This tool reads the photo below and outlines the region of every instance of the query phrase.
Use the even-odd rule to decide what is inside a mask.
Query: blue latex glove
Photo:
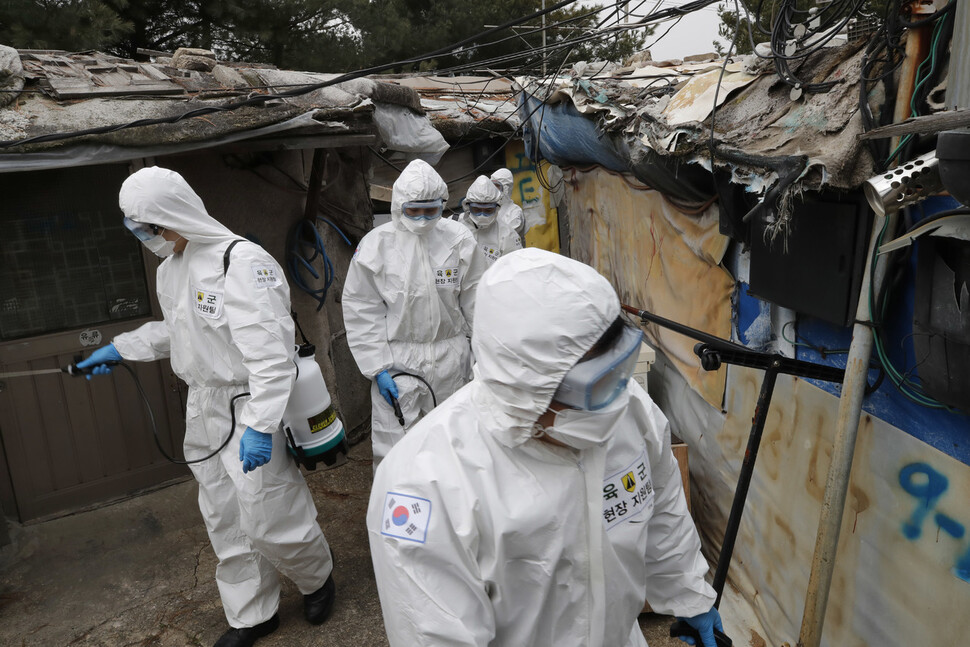
[[[272,434],[260,432],[247,427],[240,441],[239,458],[243,463],[243,472],[246,473],[254,470],[270,461],[272,452]]]
[[[393,379],[389,374],[387,370],[384,370],[375,377],[379,388],[380,393],[384,398],[388,404],[393,406],[392,398],[398,398],[398,390],[396,384]]]
[[[712,607],[709,611],[689,618],[677,618],[682,620],[698,631],[703,642],[703,647],[716,647],[714,632],[715,627],[719,631],[724,632],[720,616],[717,608]],[[682,641],[694,646],[694,639],[691,637],[678,637]]]
[[[85,376],[89,381],[93,375],[104,375],[112,373],[112,366],[106,362],[118,363],[123,359],[111,342],[110,343],[95,350],[88,358],[77,363],[77,368],[82,369],[90,369],[90,372]]]

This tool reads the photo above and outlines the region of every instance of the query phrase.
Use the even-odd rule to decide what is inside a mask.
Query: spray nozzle
[[[403,413],[399,403],[398,399],[392,396],[391,399],[392,406],[394,410],[395,416],[403,428],[405,425],[405,421]]]
[[[85,376],[91,374],[94,367],[90,367],[82,368],[78,367],[78,363],[83,360],[83,356],[79,355],[76,355],[73,362],[70,364],[61,368],[61,371],[73,377]],[[110,360],[106,360],[97,365],[101,365],[114,366],[118,365],[122,362]]]

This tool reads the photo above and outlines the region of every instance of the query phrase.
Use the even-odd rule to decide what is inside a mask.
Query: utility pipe
[[[908,119],[911,115],[910,102],[915,89],[917,69],[919,65],[926,57],[929,52],[931,26],[924,25],[909,30],[906,35],[905,56],[900,72],[893,117],[893,123],[899,123]],[[890,150],[895,150],[899,142],[900,137],[892,137]]]
[[[863,400],[866,388],[873,338],[869,303],[870,285],[874,294],[879,295],[886,274],[887,258],[879,255],[876,262],[874,275],[870,275],[871,263],[867,261],[860,290],[855,320],[839,405],[832,459],[829,467],[819,523],[818,531],[798,643],[798,647],[819,647],[833,574]],[[881,229],[893,232],[898,216],[898,209],[891,209],[884,217],[875,216],[870,240],[868,260],[875,253]]]

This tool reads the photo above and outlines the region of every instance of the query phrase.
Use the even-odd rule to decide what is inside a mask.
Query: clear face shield
[[[155,225],[136,222],[125,216],[123,220],[125,226],[139,241],[146,242],[160,234],[161,229]]]
[[[173,254],[175,249],[175,242],[167,240],[161,234],[162,229],[156,225],[136,222],[124,216],[123,221],[126,228],[151,251],[161,258],[164,258]]]
[[[587,359],[582,359],[566,374],[553,397],[554,401],[576,409],[594,411],[604,408],[614,401],[624,390],[635,368],[643,335],[642,331],[625,322],[620,333],[611,345],[601,352]]]

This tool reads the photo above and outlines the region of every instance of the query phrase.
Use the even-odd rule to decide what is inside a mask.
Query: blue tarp
[[[700,166],[662,155],[635,141],[628,146],[621,137],[609,135],[598,126],[597,120],[579,112],[570,100],[549,106],[524,91],[518,95],[519,113],[523,126],[523,137],[527,156],[534,162],[544,159],[560,166],[586,166],[596,164],[614,171],[630,173],[640,181],[670,197],[693,203],[709,201],[714,189],[711,174]]]
[[[596,164],[615,171],[626,172],[630,169],[630,156],[628,150],[618,150],[616,144],[598,128],[596,122],[579,112],[571,101],[548,105],[523,91],[518,96],[519,112],[523,125],[523,138],[527,154],[534,162],[537,150],[541,158],[560,166],[580,166]]]

